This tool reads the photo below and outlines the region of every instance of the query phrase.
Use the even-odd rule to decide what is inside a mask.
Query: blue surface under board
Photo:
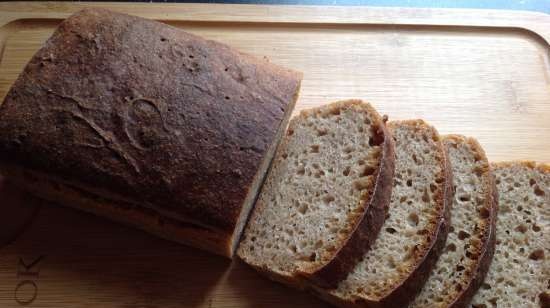
[[[237,3],[260,4],[279,4],[302,5],[348,5],[352,6],[357,5],[388,7],[413,7],[436,8],[465,8],[488,9],[523,10],[532,11],[536,11],[550,14],[550,0],[456,0],[243,0],[195,0],[191,1],[179,0],[145,0],[142,2],[165,2],[210,3]]]

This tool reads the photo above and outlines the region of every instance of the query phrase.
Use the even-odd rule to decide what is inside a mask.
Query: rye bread
[[[394,161],[393,142],[382,118],[370,104],[351,99],[304,111],[291,121],[287,133],[282,142],[245,231],[237,253],[243,261],[273,279],[303,289],[306,280],[315,284],[329,288],[337,285],[355,265],[375,238],[384,219],[391,194]]]
[[[484,151],[476,139],[456,135],[443,136],[443,142],[447,150],[448,156],[452,169],[455,194],[451,210],[451,222],[444,252],[439,258],[430,276],[422,290],[409,307],[414,308],[429,307],[450,308],[467,307],[475,293],[483,281],[491,262],[495,244],[495,228],[498,198],[494,178]]]
[[[237,51],[220,43],[209,41],[162,23],[100,9],[85,9],[63,21],[52,36],[30,61],[9,92],[0,108],[0,171],[15,176],[26,175],[14,180],[43,196],[58,202],[163,234],[169,233],[172,239],[231,257],[267,168],[296,101],[302,75]],[[180,225],[178,232],[165,231],[164,220]],[[40,187],[26,180],[31,177],[39,179]],[[67,189],[81,197],[66,198]]]
[[[550,165],[531,162],[503,162],[491,165],[495,176],[499,199],[499,209],[497,221],[496,244],[493,260],[483,284],[474,297],[471,304],[473,308],[537,307],[550,308],[550,264],[549,260],[550,252]]]
[[[364,255],[362,260],[340,284],[336,290],[327,290],[314,287],[313,291],[322,298],[338,306],[345,307],[405,307],[420,290],[444,245],[446,239],[450,205],[452,201],[452,178],[444,147],[436,129],[421,120],[389,122],[388,127],[395,141],[396,160],[392,196],[387,218],[371,250]]]

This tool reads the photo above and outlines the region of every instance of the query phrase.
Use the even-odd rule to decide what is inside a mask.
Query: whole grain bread
[[[467,307],[475,293],[482,283],[493,256],[495,241],[495,226],[497,211],[497,193],[493,176],[486,156],[480,144],[474,139],[456,135],[443,136],[443,142],[447,150],[450,163],[452,168],[454,187],[455,192],[451,212],[451,221],[445,249],[436,264],[422,290],[409,307],[424,308]]]
[[[275,280],[301,288],[306,280],[328,288],[336,286],[356,264],[375,238],[384,219],[391,193],[394,164],[393,142],[382,119],[373,107],[361,101],[351,100],[335,103],[305,111],[291,121],[287,133],[282,142],[245,231],[237,253],[243,261]]]
[[[73,15],[62,23],[52,36],[30,61],[7,95],[0,109],[0,169],[15,175],[28,175],[17,180],[27,186],[34,185],[25,181],[31,176],[50,183],[42,183],[41,189],[30,188],[46,197],[146,229],[167,233],[161,221],[168,220],[186,227],[180,232],[170,232],[175,240],[228,256],[232,255],[267,168],[296,101],[302,75],[237,51],[220,43],[209,41],[162,23],[99,9],[86,9]],[[72,194],[80,191],[85,202],[77,204],[62,195],[69,186]],[[122,208],[104,210],[100,203]],[[133,215],[141,215],[142,219],[132,220]],[[62,192],[51,190],[57,184]]]
[[[362,260],[340,284],[337,289],[329,290],[314,287],[313,291],[322,298],[336,305],[344,307],[405,307],[420,290],[444,245],[447,233],[448,218],[452,192],[452,181],[450,168],[441,139],[436,129],[421,120],[391,121],[388,126],[395,141],[396,162],[391,201],[387,218],[371,250],[364,255]]]
[[[471,307],[475,308],[550,307],[550,264],[548,260],[550,253],[550,165],[531,162],[505,162],[492,164],[496,180],[499,198],[499,208],[497,224],[496,243],[494,257],[484,282],[481,287],[473,298]]]

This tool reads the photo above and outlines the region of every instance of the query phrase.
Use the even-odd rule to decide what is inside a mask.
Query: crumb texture
[[[345,300],[352,300],[357,297],[375,301],[381,300],[411,274],[420,260],[427,254],[433,235],[444,208],[442,197],[445,185],[445,162],[443,149],[436,130],[421,121],[390,122],[389,127],[395,141],[396,151],[396,165],[392,196],[387,218],[373,247],[356,267],[346,280],[342,281],[336,290],[332,291],[332,295]]]
[[[371,197],[382,150],[375,127],[381,123],[379,116],[371,113],[359,103],[335,103],[303,113],[292,121],[277,155],[276,160],[263,188],[240,245],[238,254],[247,263],[270,270],[285,276],[295,276],[296,272],[308,268],[318,268],[328,263],[352,232],[359,217],[363,215],[367,201]]]
[[[468,142],[465,138],[445,138],[444,142],[452,168],[455,195],[453,201],[451,213],[451,224],[446,243],[446,247],[421,292],[409,307],[447,307],[455,301],[469,285],[475,275],[484,250],[489,240],[488,236],[491,228],[492,199],[493,189],[489,165],[484,153],[475,141]]]
[[[541,299],[548,301],[550,273],[548,258],[550,251],[550,169],[535,166],[529,163],[507,163],[494,165],[494,169],[499,197],[499,210],[497,228],[497,242],[494,258],[484,283],[474,298],[471,307],[477,308],[547,307],[542,305]]]

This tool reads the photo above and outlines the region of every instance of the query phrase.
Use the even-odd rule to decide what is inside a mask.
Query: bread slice
[[[393,143],[383,120],[371,105],[355,100],[347,100],[304,111],[291,121],[285,137],[282,142],[245,231],[237,253],[242,260],[274,280],[299,287],[303,286],[304,279],[308,279],[319,285],[334,287],[353,267],[375,238],[384,219],[391,193],[391,183],[394,167]]]
[[[420,289],[444,244],[447,232],[448,209],[452,193],[452,182],[450,169],[442,142],[436,129],[421,120],[390,122],[388,126],[395,141],[396,163],[392,196],[387,218],[371,250],[365,254],[363,259],[335,290],[324,290],[314,287],[314,292],[324,299],[338,306],[377,307],[404,307]]]
[[[301,74],[239,52],[223,44],[203,39],[163,23],[100,9],[90,8],[77,12],[61,23],[52,36],[32,58],[10,90],[0,108],[0,171],[30,191],[44,198],[126,223],[176,241],[232,257],[254,201],[292,112],[300,89]]]
[[[497,241],[493,260],[484,282],[472,301],[472,307],[476,308],[511,307],[550,307],[550,265],[549,261],[550,251],[550,165],[531,162],[505,162],[492,165],[496,179],[497,188],[499,193],[499,208],[496,237]]]
[[[432,307],[466,307],[481,284],[489,267],[493,255],[495,240],[495,226],[497,210],[497,197],[494,179],[487,158],[480,144],[474,139],[456,135],[452,135],[443,137],[443,142],[447,150],[449,159],[452,169],[455,194],[451,211],[451,222],[444,252],[439,258],[430,276],[422,290],[409,307],[413,308]]]

